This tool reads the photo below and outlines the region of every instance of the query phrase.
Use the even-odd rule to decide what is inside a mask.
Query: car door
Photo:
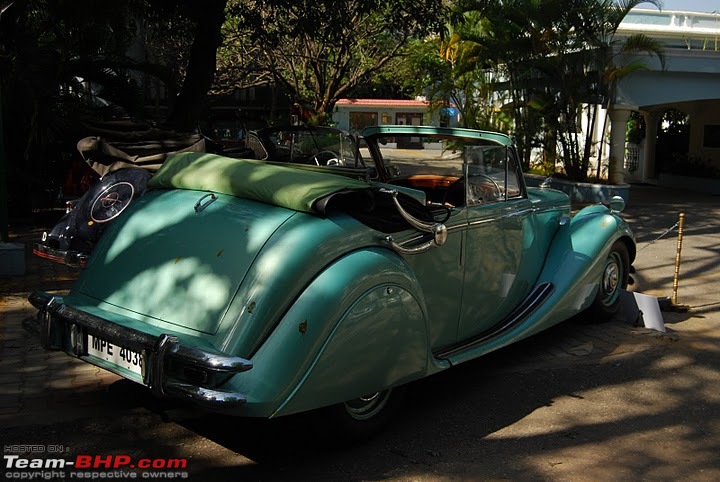
[[[457,336],[458,342],[480,334],[490,334],[498,324],[516,308],[532,289],[542,267],[542,258],[535,237],[535,224],[532,205],[525,192],[516,156],[513,149],[505,146],[478,146],[466,152],[464,170],[466,182],[467,229],[463,252],[464,278],[461,310]]]
[[[429,323],[428,330],[428,341],[433,349],[451,345],[456,340],[457,328],[461,310],[460,295],[462,291],[464,272],[462,264],[462,253],[467,225],[466,209],[459,209],[453,211],[445,223],[448,229],[447,241],[442,246],[420,254],[403,256],[415,274],[425,295]]]

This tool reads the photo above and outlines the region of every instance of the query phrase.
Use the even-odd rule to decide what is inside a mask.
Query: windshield
[[[520,175],[514,155],[507,147],[491,140],[447,135],[411,133],[394,133],[390,135],[373,139],[376,148],[389,183],[421,190],[425,193],[429,202],[454,206],[484,204],[521,196]]]
[[[466,159],[469,164],[477,164],[486,157],[482,153],[500,150],[504,153],[505,149],[495,143],[489,144],[484,140],[444,136],[427,136],[404,134],[400,134],[389,137],[380,137],[377,141],[377,147],[382,158],[383,163],[393,177],[404,177],[423,174],[430,175],[461,176],[463,171],[463,164]]]
[[[248,147],[253,148],[256,158],[276,162],[303,164],[322,166],[334,166],[354,168],[364,168],[365,164],[359,155],[356,143],[350,135],[337,129],[308,128],[282,128],[261,131],[248,139]]]

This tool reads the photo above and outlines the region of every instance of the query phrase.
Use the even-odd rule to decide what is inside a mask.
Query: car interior
[[[505,147],[474,140],[451,138],[441,138],[410,136],[416,138],[415,143],[401,142],[400,136],[379,139],[377,145],[387,171],[391,174],[390,184],[411,188],[423,191],[429,204],[443,205],[455,207],[491,203],[501,201],[520,194],[516,173],[511,169],[507,169],[507,160],[508,152]],[[420,146],[412,149],[397,147],[408,145]]]

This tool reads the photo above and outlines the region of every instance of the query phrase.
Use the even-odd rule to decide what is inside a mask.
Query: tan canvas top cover
[[[121,143],[107,141],[101,137],[94,136],[81,139],[76,147],[89,166],[102,177],[107,174],[125,168],[142,168],[152,172],[158,170],[169,154],[181,152],[206,152],[205,139],[199,135],[187,135],[169,139]]]

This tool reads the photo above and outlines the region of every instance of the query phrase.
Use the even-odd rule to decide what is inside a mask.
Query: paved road
[[[709,480],[720,480],[720,326],[720,256],[720,208],[716,198],[635,186],[626,216],[632,220],[639,242],[637,289],[656,296],[670,296],[676,243],[675,231],[647,246],[676,222],[679,211],[686,213],[679,302],[691,306],[691,313],[666,313],[667,336],[617,320],[592,326],[575,319],[518,345],[412,385],[406,409],[393,426],[376,438],[360,446],[340,448],[327,441],[309,416],[266,422],[211,417],[191,422],[162,423],[157,411],[163,408],[138,386],[58,353],[46,353],[18,327],[21,320],[32,313],[24,295],[33,289],[68,289],[74,272],[30,257],[28,277],[0,282],[0,440],[4,444],[55,444],[67,447],[69,455],[114,453],[142,457],[188,457],[191,480]],[[23,229],[26,241],[38,235]]]

